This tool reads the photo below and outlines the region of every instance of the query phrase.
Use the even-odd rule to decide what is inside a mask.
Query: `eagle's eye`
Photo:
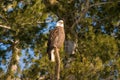
[[[58,22],[61,24],[63,24],[63,22]]]

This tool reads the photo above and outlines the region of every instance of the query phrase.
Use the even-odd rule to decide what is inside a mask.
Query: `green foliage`
[[[116,58],[116,54],[119,52],[118,45],[115,39],[112,37],[106,34],[107,35],[103,34],[96,34],[93,32],[92,25],[91,27],[90,25],[89,30],[85,35],[85,38],[83,38],[79,40],[78,41],[78,48],[77,48],[78,50],[75,58],[77,59],[70,64],[74,66],[71,66],[71,68],[73,68],[68,71],[73,71],[73,73],[75,76],[80,75],[81,75],[81,76],[77,78],[77,77],[75,78],[80,79],[90,79],[88,78],[92,79],[94,78],[95,79],[99,79],[100,77],[103,78],[100,74],[105,72],[105,76],[109,77],[110,72],[111,70],[111,66],[103,66],[105,65],[109,65],[109,61],[114,59],[117,60]],[[115,66],[116,65],[120,63],[116,63],[117,61],[115,61]],[[78,73],[77,74],[77,75],[74,74]],[[109,73],[106,73],[107,72]]]
[[[120,28],[119,30],[120,22],[120,4],[119,0],[113,1],[115,2],[108,0],[109,1],[91,0],[36,0],[26,0],[22,3],[26,5],[22,8],[18,8],[18,3],[22,0],[7,0],[5,1],[0,1],[1,2],[0,7],[0,43],[3,43],[3,45],[10,45],[5,50],[0,47],[0,58],[2,58],[2,62],[1,60],[0,63],[5,64],[9,63],[7,72],[3,72],[5,71],[0,67],[0,73],[3,73],[2,75],[0,74],[0,79],[6,79],[7,76],[11,76],[12,78],[19,77],[19,75],[24,79],[35,80],[45,76],[45,79],[47,80],[54,76],[55,67],[55,63],[50,62],[47,55],[46,51],[48,36],[48,34],[46,34],[40,33],[41,30],[46,27],[46,24],[44,24],[44,21],[47,17],[49,13],[50,15],[54,17],[58,17],[58,19],[63,19],[65,24],[66,40],[72,40],[76,42],[77,46],[75,52],[75,54],[70,55],[65,53],[64,50],[60,50],[61,60],[61,80],[92,80],[107,79],[112,76],[111,80],[112,79],[120,79],[120,67],[119,69],[120,63],[120,58],[119,60],[120,52]],[[21,58],[21,50],[24,50],[22,49],[26,50],[25,55],[29,59],[24,59],[24,63],[26,64],[23,70],[20,69],[18,61],[17,62],[16,57],[18,54]],[[17,64],[18,68],[17,72],[13,71],[11,71],[11,67],[13,64]],[[12,53],[11,57],[10,55],[11,60],[9,61],[4,57],[10,53],[11,51]],[[34,59],[29,53],[29,48],[31,48],[34,52]],[[116,28],[118,29],[114,36],[111,36],[115,27]],[[9,12],[8,11],[8,10],[11,4],[13,8],[13,11]],[[104,27],[106,33],[102,32],[101,27]],[[7,28],[3,27],[5,26],[9,27]],[[115,70],[116,72],[118,74],[115,74]],[[37,26],[40,25],[40,27]]]

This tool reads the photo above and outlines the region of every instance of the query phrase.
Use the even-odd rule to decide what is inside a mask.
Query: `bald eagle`
[[[56,25],[55,29],[51,30],[50,33],[47,46],[47,51],[49,59],[53,62],[55,61],[55,48],[57,48],[59,50],[63,45],[65,38],[64,25],[64,24],[63,20],[59,20],[56,24]]]

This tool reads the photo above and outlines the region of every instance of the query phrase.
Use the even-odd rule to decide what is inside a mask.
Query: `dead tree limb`
[[[1,27],[7,29],[11,29],[9,26],[1,25],[0,26]]]
[[[56,61],[55,72],[55,80],[60,80],[60,60],[59,49],[57,48],[55,48],[55,57]]]

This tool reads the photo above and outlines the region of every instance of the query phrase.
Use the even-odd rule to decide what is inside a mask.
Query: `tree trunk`
[[[14,74],[17,70],[17,66],[19,59],[18,53],[19,54],[20,53],[20,49],[18,47],[19,41],[17,40],[13,42],[12,47],[12,54],[11,59],[8,65],[7,73],[6,78],[5,80],[12,80],[12,76],[14,76]]]
[[[56,47],[55,50],[55,60],[56,58],[55,62],[56,60],[55,72],[55,80],[60,80],[60,58],[59,51]]]

